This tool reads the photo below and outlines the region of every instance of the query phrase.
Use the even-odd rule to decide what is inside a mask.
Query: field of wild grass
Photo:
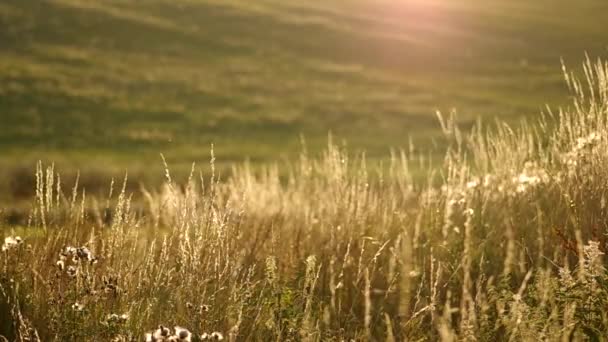
[[[129,179],[110,183],[106,197],[91,197],[77,184],[65,184],[52,165],[39,165],[36,171],[36,189],[26,225],[5,229],[0,261],[0,334],[10,341],[187,341],[210,340],[249,341],[417,341],[424,340],[535,341],[539,340],[604,341],[608,330],[608,277],[603,256],[607,249],[608,215],[608,63],[585,63],[583,80],[564,70],[574,101],[559,111],[546,113],[540,120],[514,127],[503,124],[461,132],[453,119],[440,117],[440,126],[451,143],[441,166],[429,170],[427,182],[413,182],[409,166],[426,161],[407,152],[397,152],[384,168],[368,164],[364,155],[353,155],[331,141],[322,156],[302,153],[298,162],[291,164],[282,179],[276,166],[254,173],[248,165],[236,166],[228,179],[214,170],[214,160],[200,172],[193,166],[191,177],[184,185],[172,180],[168,166],[164,185],[157,189],[140,189],[145,204],[135,203],[125,185]]]

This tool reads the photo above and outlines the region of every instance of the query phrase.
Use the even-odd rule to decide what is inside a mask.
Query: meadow
[[[162,188],[142,190],[146,205],[136,206],[124,182],[110,183],[106,197],[91,197],[76,184],[67,186],[53,166],[37,165],[35,197],[27,225],[6,230],[0,258],[0,334],[14,341],[194,341],[214,340],[245,341],[400,341],[410,340],[473,341],[604,341],[608,327],[608,275],[603,258],[606,251],[608,176],[608,63],[588,61],[582,79],[567,71],[563,74],[575,100],[570,105],[537,120],[512,127],[504,123],[463,133],[453,119],[438,117],[449,147],[440,167],[429,169],[426,184],[414,183],[409,165],[418,162],[405,151],[394,154],[387,169],[369,166],[363,154],[354,154],[331,142],[318,158],[304,153],[291,165],[283,182],[275,165],[254,173],[249,164],[235,165],[229,179],[219,179],[212,156],[208,168],[209,179],[194,167],[187,183],[175,183],[168,168]]]
[[[211,143],[215,143],[217,167],[229,173],[231,163],[249,159],[253,166],[284,160],[294,161],[302,149],[299,137],[304,136],[309,152],[323,151],[330,131],[338,142],[346,141],[351,151],[365,150],[369,159],[386,159],[390,148],[409,148],[410,139],[424,151],[433,150],[440,160],[446,145],[435,119],[435,111],[458,110],[458,123],[470,129],[478,118],[491,123],[497,117],[512,124],[525,117],[537,117],[547,104],[554,108],[569,102],[559,71],[562,57],[569,67],[578,67],[587,53],[593,58],[608,55],[604,26],[608,19],[608,4],[601,0],[472,1],[462,2],[441,0],[397,2],[385,0],[325,1],[233,0],[177,1],[155,0],[142,2],[65,0],[37,1],[8,0],[0,3],[0,190],[2,202],[11,201],[33,186],[31,172],[37,160],[54,163],[73,176],[79,169],[91,192],[129,170],[132,178],[159,185],[163,171],[158,152],[163,152],[175,174],[187,177],[191,162],[207,163]]]
[[[597,0],[481,1],[411,0],[398,4],[388,0],[281,1],[277,0],[5,1],[0,6],[0,341],[427,341],[607,341],[608,273],[604,261],[608,240],[608,55],[604,23],[608,22],[608,2]]]

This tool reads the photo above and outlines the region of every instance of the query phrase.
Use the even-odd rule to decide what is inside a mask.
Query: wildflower
[[[71,256],[75,254],[76,254],[76,248],[75,248],[71,246],[66,246],[62,252],[60,253],[65,257]]]
[[[516,192],[521,193],[525,192],[531,187],[537,186],[541,184],[549,182],[549,177],[547,173],[544,169],[537,167],[535,163],[528,162],[524,165],[524,169],[522,173],[517,176],[512,178],[512,180],[516,187]]]
[[[15,237],[6,237],[3,244],[1,248],[3,253],[4,252],[5,252],[20,245],[23,241],[21,237],[17,236]]]
[[[214,332],[210,335],[210,339],[213,340],[220,341],[224,339],[224,337],[222,333],[218,332]]]
[[[200,311],[201,315],[202,313],[209,312],[210,310],[210,306],[205,304],[204,304],[200,306]]]
[[[480,183],[479,182],[477,179],[474,179],[466,183],[466,187],[469,189],[473,189],[478,187]]]
[[[77,257],[82,260],[85,260],[90,262],[93,261],[94,258],[93,258],[92,254],[88,248],[83,246],[84,247],[81,247],[77,248],[76,253]]]
[[[77,268],[71,265],[69,266],[68,267],[66,272],[68,275],[68,276],[72,277],[72,278],[76,276],[78,272]]]
[[[56,266],[60,269],[58,270],[63,271],[65,268],[65,262],[62,260],[58,260],[56,263]]]
[[[204,341],[210,339],[210,335],[209,334],[205,332],[206,333],[202,333],[199,337],[200,340]]]
[[[519,184],[518,186],[517,184],[516,191],[518,193],[523,193],[527,190],[527,186],[523,184]]]
[[[116,285],[112,284],[106,284],[104,287],[104,292],[108,294],[115,294],[117,293],[117,289]]]
[[[170,329],[161,325],[159,325],[158,329],[154,331],[154,332],[152,335],[152,341],[161,341],[164,339],[169,337],[170,333]]]
[[[601,142],[601,137],[597,135],[598,134],[594,132],[592,133],[586,137],[581,137],[577,138],[577,143],[575,149],[576,150],[581,150],[590,148],[597,144],[600,140]]]
[[[461,199],[452,199],[448,201],[448,203],[449,207],[453,207],[464,204],[465,203],[465,199],[463,198],[459,198]]]
[[[82,312],[84,310],[85,306],[86,305],[76,302],[73,304],[72,305],[72,309],[77,312]]]
[[[177,326],[175,326],[175,335],[179,340],[180,341],[190,342],[192,337],[192,336],[191,332],[184,328]]]
[[[116,295],[119,293],[119,289],[117,285],[117,278],[113,277],[107,278],[104,275],[102,278],[103,285],[102,288],[104,292],[104,293],[109,294]]]
[[[109,322],[114,322],[118,321],[119,316],[117,314],[113,313],[114,314],[108,314],[106,317],[106,321]]]
[[[416,270],[413,270],[409,272],[409,276],[413,278],[418,277],[420,274],[420,272]]]
[[[115,313],[113,313],[106,316],[106,322],[111,323],[123,323],[127,321],[129,317],[129,315],[127,314],[123,314],[119,315]]]

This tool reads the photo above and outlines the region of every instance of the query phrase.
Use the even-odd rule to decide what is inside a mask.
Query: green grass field
[[[318,151],[325,146],[329,132],[355,150],[365,149],[370,157],[387,156],[390,147],[407,147],[410,136],[418,146],[429,148],[440,133],[434,112],[457,109],[460,123],[469,127],[478,117],[491,122],[497,117],[510,122],[539,114],[546,104],[556,106],[568,102],[560,71],[560,57],[570,66],[579,66],[586,52],[592,57],[608,56],[605,24],[608,20],[608,3],[602,0],[564,1],[559,0],[515,1],[405,1],[396,6],[393,1],[328,1],[238,0],[170,1],[158,0],[139,2],[62,0],[48,1],[14,1],[0,3],[0,163],[4,171],[21,165],[31,169],[35,160],[56,161],[63,169],[95,171],[99,164],[104,171],[149,171],[154,164],[162,177],[159,153],[164,153],[174,169],[188,168],[191,162],[208,162],[210,144],[215,143],[218,165],[248,158],[255,162],[293,159],[301,148],[300,135],[305,137],[309,150]]]

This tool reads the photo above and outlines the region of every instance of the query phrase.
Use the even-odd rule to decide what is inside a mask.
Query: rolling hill
[[[608,55],[605,25],[608,20],[608,3],[602,0],[472,1],[354,1],[204,0],[94,1],[72,0],[34,1],[11,0],[0,3],[0,144],[2,169],[31,165],[36,160],[55,161],[70,168],[112,170],[146,170],[152,161],[161,168],[158,155],[162,151],[175,167],[208,160],[210,144],[214,142],[219,163],[250,158],[253,162],[292,158],[300,148],[300,135],[314,152],[326,144],[328,131],[355,149],[366,149],[371,157],[385,155],[390,147],[407,146],[409,137],[425,148],[441,133],[433,112],[457,109],[461,124],[469,127],[478,117],[491,122],[496,116],[511,122],[539,114],[546,104],[557,106],[568,101],[560,72],[562,57],[568,66],[578,66],[587,52],[592,58]]]

